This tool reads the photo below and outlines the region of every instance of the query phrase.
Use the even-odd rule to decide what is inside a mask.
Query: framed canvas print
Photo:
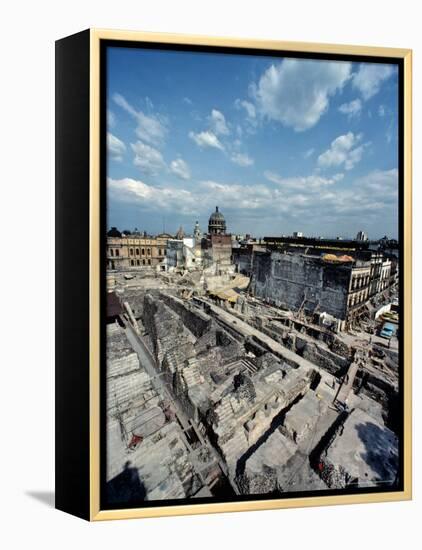
[[[56,42],[56,326],[56,508],[90,520],[400,500],[411,498],[411,51],[402,49],[246,40],[99,30],[88,30]]]

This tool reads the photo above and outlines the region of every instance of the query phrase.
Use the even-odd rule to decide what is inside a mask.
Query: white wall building
[[[177,269],[192,269],[201,264],[201,254],[197,252],[197,248],[195,245],[195,238],[191,237],[185,237],[182,239],[169,239],[167,243],[166,257],[162,265],[164,265],[166,271],[173,271]]]

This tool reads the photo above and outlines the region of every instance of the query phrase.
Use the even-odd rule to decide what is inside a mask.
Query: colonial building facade
[[[106,252],[107,262],[107,268],[111,270],[129,270],[135,268],[155,268],[165,259],[168,240],[172,238],[169,234],[162,234],[155,237],[132,235],[117,237],[107,237],[107,248]]]

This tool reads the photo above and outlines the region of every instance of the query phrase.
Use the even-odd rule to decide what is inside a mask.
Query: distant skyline
[[[394,65],[167,51],[127,48],[109,48],[107,93],[108,193],[108,227],[115,226],[121,230],[137,228],[152,234],[166,231],[174,234],[180,225],[190,234],[197,219],[205,232],[210,214],[218,204],[226,219],[228,232],[239,234],[250,233],[256,236],[287,234],[300,231],[309,236],[354,237],[361,229],[372,239],[398,236],[398,73]]]

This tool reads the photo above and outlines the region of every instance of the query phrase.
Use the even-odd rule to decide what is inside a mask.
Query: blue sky
[[[391,65],[232,55],[118,48],[108,48],[107,112],[108,152],[108,226],[116,226],[122,230],[137,228],[153,234],[165,230],[174,233],[181,224],[189,234],[197,219],[205,231],[210,213],[218,205],[225,216],[231,233],[251,233],[256,236],[288,234],[299,230],[310,236],[353,236],[362,229],[372,238],[397,237],[398,183],[398,78],[396,66]]]

